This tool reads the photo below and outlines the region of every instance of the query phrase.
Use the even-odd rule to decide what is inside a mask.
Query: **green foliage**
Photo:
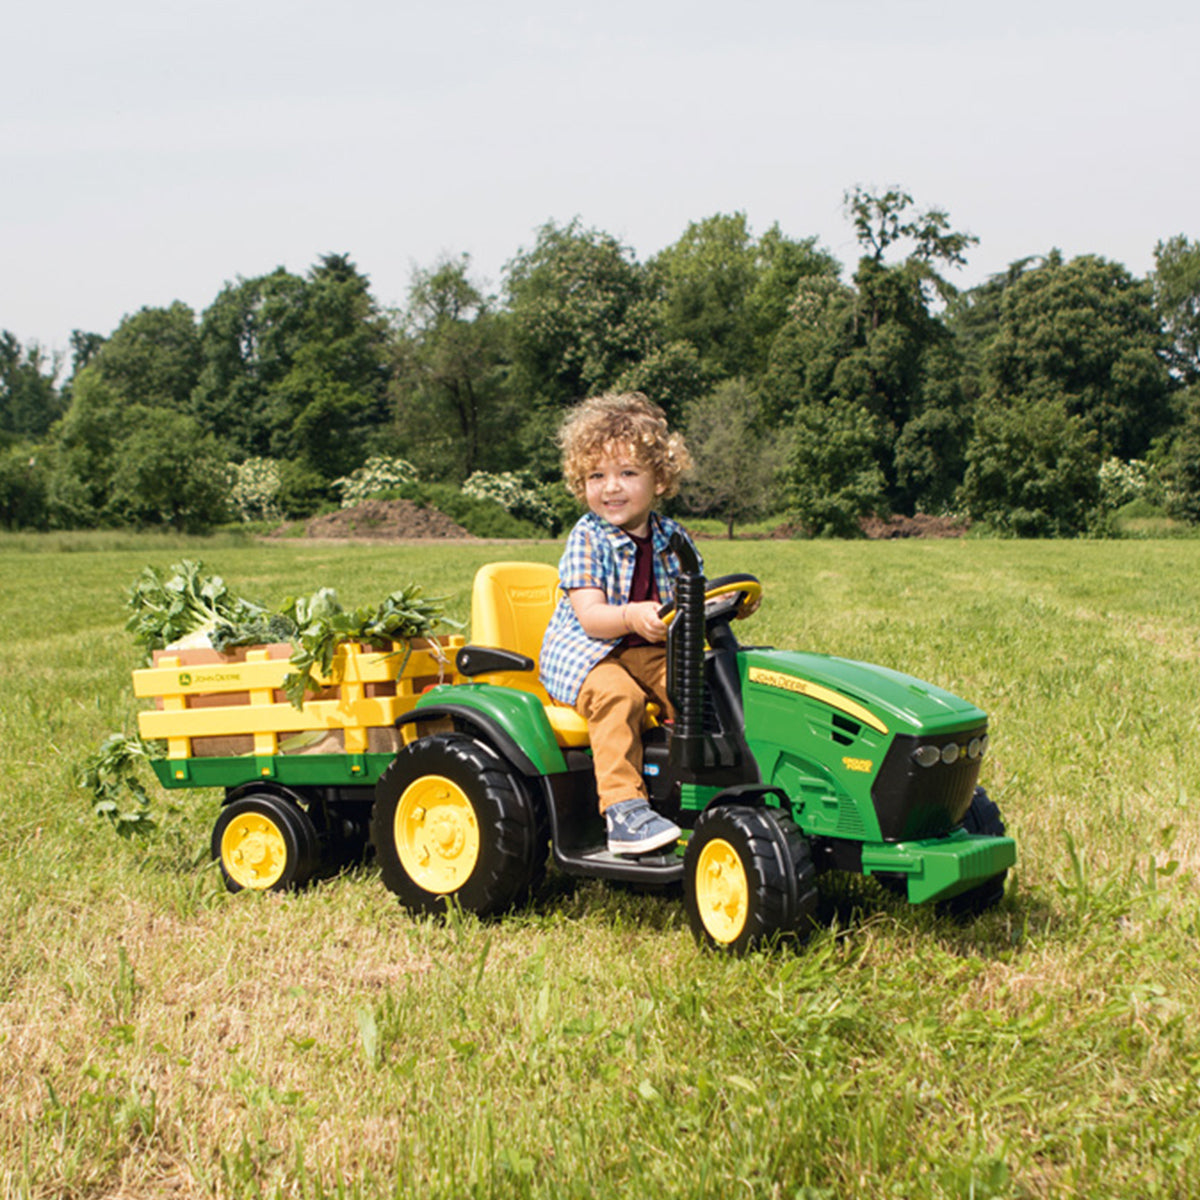
[[[847,286],[832,278],[814,277],[801,280],[791,304],[788,319],[774,339],[762,387],[766,420],[773,425],[784,425],[793,418],[797,409],[809,404],[825,402],[833,393],[833,374],[841,357],[849,350],[853,339],[853,323],[849,316],[853,309],[854,293]]]
[[[550,221],[539,229],[534,248],[520,251],[506,267],[507,325],[515,394],[526,399],[538,398],[558,407],[608,388],[628,369],[643,359],[654,344],[654,329],[645,268],[638,264],[629,250],[608,234],[583,228],[577,220],[562,228]]]
[[[1156,443],[1151,452],[1151,459],[1164,490],[1164,504],[1171,515],[1192,522],[1200,522],[1200,385],[1193,385],[1181,391],[1176,400],[1179,417],[1173,429]]]
[[[967,452],[967,466],[959,501],[969,516],[997,532],[1017,537],[1070,537],[1084,532],[1099,498],[1099,460],[1095,435],[1079,416],[1068,413],[1063,402],[1019,400],[1009,406],[992,406],[979,413],[975,434]]]
[[[475,472],[464,481],[461,492],[470,499],[490,501],[500,505],[511,516],[539,527],[550,534],[558,531],[556,512],[540,487],[528,472],[505,472],[499,473]]]
[[[336,507],[332,483],[310,466],[300,462],[284,461],[279,463],[279,482],[278,503],[285,517],[295,519],[307,517],[325,509]]]
[[[493,302],[470,277],[470,255],[462,255],[458,260],[442,259],[433,269],[415,271],[396,355],[391,390],[395,421],[394,436],[406,455],[418,460],[423,478],[460,479],[478,469],[491,467],[510,458],[517,419],[511,395],[505,385],[504,323],[495,314]]]
[[[166,308],[144,308],[132,316],[125,317],[112,336],[103,342],[90,360],[94,368],[125,405],[146,408],[168,408],[180,412],[188,411],[192,393],[198,381],[202,364],[202,352],[195,314],[189,306],[177,301]]]
[[[1180,234],[1157,244],[1155,251],[1155,269],[1152,276],[1154,305],[1166,337],[1169,362],[1176,377],[1186,385],[1200,383],[1200,241],[1192,241]]]
[[[201,532],[226,519],[230,475],[223,447],[195,418],[167,407],[130,406],[95,366],[88,366],[74,380],[68,412],[56,428],[50,447],[47,490],[48,519],[54,527],[79,528],[118,524],[140,526],[167,525],[184,532]]]
[[[798,411],[788,463],[788,509],[812,536],[855,537],[861,534],[860,519],[886,510],[885,479],[876,459],[882,434],[879,420],[863,406],[836,397],[829,405],[809,404]]]
[[[1161,488],[1153,467],[1143,460],[1125,461],[1111,456],[1101,463],[1098,474],[1099,494],[1099,507],[1102,512],[1113,512],[1138,501],[1151,505],[1160,498]]]
[[[110,480],[106,510],[117,523],[140,526],[167,525],[182,532],[204,532],[228,517],[229,467],[221,447],[213,435],[205,433],[194,417],[169,411],[137,408],[126,414],[131,427],[121,440],[116,456],[116,468]]]
[[[845,194],[844,203],[859,242],[874,262],[881,265],[889,249],[896,243],[910,244],[909,260],[929,264],[939,261],[948,266],[960,266],[966,263],[965,251],[980,241],[976,236],[950,230],[948,214],[941,209],[930,209],[922,213],[908,214],[914,199],[898,187],[892,187],[879,196],[857,185]]]
[[[637,391],[651,397],[664,410],[670,422],[677,423],[689,404],[699,398],[709,387],[711,378],[694,345],[683,341],[674,341],[652,350],[641,360],[624,371],[614,384],[614,390],[622,392]]]
[[[55,431],[55,453],[49,489],[52,525],[64,528],[87,528],[102,524],[108,519],[109,495],[112,481],[119,467],[119,445],[128,428],[119,398],[93,367],[87,367],[74,379],[70,406]]]
[[[55,388],[60,365],[55,356],[48,357],[37,344],[23,347],[15,336],[7,330],[0,330],[0,439],[5,435],[34,438],[43,436],[63,411],[63,400]]]
[[[289,372],[303,342],[307,285],[302,278],[279,268],[270,274],[227,284],[201,316],[199,334],[203,361],[193,399],[194,412],[209,429],[218,430],[236,454],[243,457],[268,455],[276,418],[271,411],[271,399]]]
[[[228,283],[199,317],[182,301],[133,313],[108,337],[76,331],[72,338],[75,374],[60,388],[58,361],[0,331],[0,445],[22,446],[0,466],[0,522],[50,529],[159,525],[197,532],[232,518],[253,522],[307,517],[339,501],[339,488],[372,458],[403,458],[422,480],[455,485],[474,475],[525,471],[543,487],[559,477],[556,435],[565,405],[607,388],[645,391],[681,426],[720,382],[740,379],[759,404],[756,432],[782,446],[823,412],[868,413],[874,434],[855,437],[859,451],[871,446],[846,494],[829,496],[826,515],[804,486],[802,504],[817,528],[848,528],[882,476],[882,506],[901,512],[951,510],[964,476],[979,413],[1019,401],[1059,403],[1095,433],[1100,457],[1154,462],[1165,488],[1163,501],[1178,520],[1195,518],[1188,388],[1200,377],[1200,248],[1182,234],[1158,243],[1155,273],[1145,281],[1096,256],[1025,258],[961,297],[947,278],[977,242],[938,208],[919,210],[906,190],[855,188],[845,194],[846,213],[862,251],[849,285],[838,281],[842,266],[813,239],[792,239],[776,225],[756,236],[744,213],[718,214],[689,223],[681,236],[645,263],[603,231],[550,222],[506,265],[498,297],[472,275],[470,256],[445,257],[413,273],[407,305],[400,315],[381,311],[363,274],[345,254],[325,254],[302,276],[284,270]],[[469,519],[495,536],[519,535],[478,508]],[[551,526],[537,505],[513,512]],[[558,523],[571,518],[567,501],[553,505]],[[371,487],[396,487],[406,475],[378,479]],[[226,461],[240,464],[236,481],[223,477]]]
[[[192,399],[193,410],[204,425],[227,441],[239,457],[265,456],[294,460],[329,480],[350,471],[366,458],[366,440],[385,420],[390,333],[386,319],[378,311],[365,278],[344,255],[324,255],[304,279],[284,270],[227,285],[201,317],[199,336],[202,364]]]
[[[680,239],[654,257],[648,266],[657,296],[658,321],[664,343],[690,345],[696,353],[701,378],[711,383],[737,376],[750,378],[762,373],[775,335],[788,318],[788,307],[800,282],[810,277],[836,277],[837,263],[816,246],[815,238],[797,242],[786,238],[776,224],[757,240],[751,233],[745,213],[715,215],[689,225]]]
[[[0,447],[0,525],[9,529],[46,529],[49,524],[47,471],[44,451],[29,443],[17,443]]]
[[[280,500],[282,488],[282,477],[278,462],[268,458],[252,457],[234,467],[235,476],[230,493],[230,502],[243,522],[268,522],[277,521],[283,517],[284,511]]]
[[[333,480],[332,486],[341,494],[341,508],[350,508],[367,499],[392,492],[406,484],[416,482],[418,475],[416,467],[405,459],[392,456],[377,455],[371,457],[347,476]]]
[[[165,574],[145,566],[127,592],[127,629],[150,661],[152,652],[183,641],[206,645],[222,651],[241,645],[293,642],[292,671],[284,678],[283,691],[298,709],[314,686],[314,670],[328,675],[339,643],[358,640],[385,650],[393,643],[431,635],[445,619],[441,600],[425,598],[422,588],[412,583],[394,591],[377,604],[344,609],[334,588],[322,587],[310,595],[288,598],[274,611],[234,593],[221,576],[206,574],[202,562],[185,559],[171,566]]]
[[[688,408],[686,418],[686,438],[695,466],[683,486],[683,500],[690,511],[722,519],[728,537],[732,537],[735,524],[743,524],[781,507],[778,475],[785,461],[785,450],[778,435],[764,434],[761,422],[761,407],[742,379],[728,380]]]
[[[1000,300],[998,329],[981,356],[985,372],[984,401],[989,404],[1018,398],[1059,403],[1095,432],[1100,453],[1127,459],[1141,457],[1169,422],[1169,382],[1162,356],[1164,340],[1154,313],[1150,284],[1136,281],[1124,267],[1095,256],[1082,256],[1065,263],[1056,250],[1038,265],[1022,271],[1005,287]]]
[[[952,406],[929,404],[906,423],[896,443],[894,455],[897,491],[902,498],[899,506],[904,511],[935,513],[946,511],[953,507],[956,492],[966,467],[966,448],[973,428],[972,415],[963,404]]]
[[[754,330],[746,314],[747,300],[758,278],[757,250],[744,212],[730,215],[720,214],[690,224],[679,240],[659,253],[650,264],[662,293],[660,318],[667,340],[689,343],[697,352],[702,369],[712,380],[753,372],[757,348]]]
[[[97,750],[83,760],[78,773],[77,785],[92,798],[94,814],[109,823],[120,837],[147,836],[157,828],[151,812],[151,795],[148,789],[153,778],[147,766],[148,759],[162,757],[165,747],[157,743],[147,743],[139,737],[115,733],[106,737]]]

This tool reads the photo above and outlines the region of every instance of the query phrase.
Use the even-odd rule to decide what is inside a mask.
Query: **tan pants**
[[[665,719],[671,715],[666,692],[666,651],[662,644],[619,648],[595,666],[585,678],[574,708],[587,720],[594,762],[600,813],[612,804],[636,797],[648,798],[642,774],[642,733],[646,723],[647,701],[657,702]]]

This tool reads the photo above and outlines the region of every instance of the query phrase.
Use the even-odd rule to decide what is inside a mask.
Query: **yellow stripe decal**
[[[750,667],[749,672],[750,682],[802,694],[843,712],[882,734],[888,734],[887,726],[877,717],[861,705],[821,685],[793,676],[757,667]]]

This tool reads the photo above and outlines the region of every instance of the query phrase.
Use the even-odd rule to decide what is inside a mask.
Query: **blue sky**
[[[540,224],[574,219],[617,236],[643,260],[677,239],[690,222],[720,212],[745,212],[756,234],[777,222],[789,237],[815,236],[851,269],[858,253],[841,202],[848,187],[901,185],[921,208],[937,206],[981,240],[956,282],[968,287],[1025,255],[1098,253],[1147,274],[1157,240],[1181,233],[1200,239],[1200,158],[1193,129],[1200,104],[1200,6],[1180,1],[1012,0],[1004,6],[945,0],[641,0],[579,4],[466,0],[442,7],[402,0],[116,0],[103,6],[71,0],[28,0],[5,20],[0,99],[0,327],[49,350],[65,349],[72,328],[109,334],[125,314],[180,299],[200,312],[226,282],[283,267],[302,273],[324,252],[349,253],[384,306],[403,306],[412,270],[467,251],[481,280],[498,287],[504,262],[533,243]]]

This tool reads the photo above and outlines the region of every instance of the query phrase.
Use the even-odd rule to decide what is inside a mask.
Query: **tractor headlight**
[[[912,755],[913,760],[920,766],[926,768],[932,767],[941,760],[942,753],[941,748],[928,744],[917,746]]]
[[[931,768],[940,763],[948,766],[963,761],[977,762],[985,755],[988,744],[988,737],[986,733],[973,736],[963,743],[954,740],[941,744],[926,743],[917,746],[911,753],[912,761],[922,768]]]

